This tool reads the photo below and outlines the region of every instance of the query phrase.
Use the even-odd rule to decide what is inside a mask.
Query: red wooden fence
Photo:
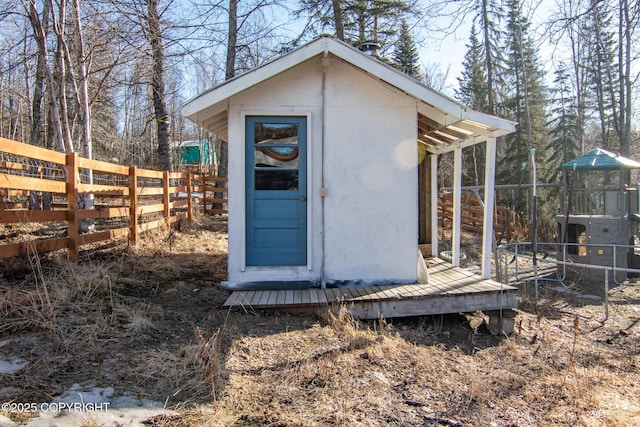
[[[483,224],[484,210],[482,204],[477,198],[462,196],[462,202],[461,227],[465,230],[481,233]],[[445,219],[452,220],[453,216],[453,194],[439,194],[438,215],[440,219]],[[508,217],[509,209],[504,207],[496,206],[494,210],[494,232],[496,237],[499,237],[503,230]],[[514,230],[514,218],[511,214],[509,223],[506,228],[504,238],[509,240]]]

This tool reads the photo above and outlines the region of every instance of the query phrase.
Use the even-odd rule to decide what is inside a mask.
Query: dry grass
[[[149,236],[135,248],[123,246],[86,252],[80,265],[71,265],[53,255],[41,259],[6,260],[0,278],[0,341],[9,339],[0,354],[13,354],[30,363],[24,371],[0,377],[3,387],[13,387],[8,395],[0,395],[0,400],[47,401],[76,383],[116,387],[117,391],[163,402],[177,409],[180,414],[150,419],[155,426],[428,426],[432,425],[497,426],[577,425],[592,426],[630,426],[640,424],[639,380],[640,350],[640,287],[632,286],[612,291],[609,321],[601,323],[603,312],[600,302],[572,300],[565,296],[542,292],[537,311],[526,303],[516,319],[516,331],[510,338],[490,336],[479,315],[438,316],[401,320],[356,321],[340,306],[314,317],[276,313],[240,313],[224,311],[221,306],[227,294],[216,286],[226,275],[226,223],[201,217],[196,225],[183,225],[181,229]]]

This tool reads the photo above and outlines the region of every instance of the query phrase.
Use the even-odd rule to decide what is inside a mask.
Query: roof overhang
[[[218,85],[187,102],[183,108],[183,114],[192,121],[226,141],[228,137],[227,120],[228,101],[234,95],[261,83],[268,79],[312,58],[321,55],[340,59],[368,75],[416,100],[418,113],[417,117],[418,139],[428,152],[439,154],[472,145],[514,132],[516,127],[514,122],[477,112],[472,110],[373,57],[329,36],[322,36],[274,60]]]

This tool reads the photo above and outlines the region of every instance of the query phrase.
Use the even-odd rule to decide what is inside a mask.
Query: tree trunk
[[[73,147],[69,145],[63,136],[63,132],[60,114],[60,110],[58,106],[58,94],[52,72],[47,59],[47,35],[44,24],[45,20],[41,20],[38,14],[35,0],[30,0],[26,11],[33,29],[35,39],[38,46],[38,54],[42,61],[44,74],[47,82],[50,94],[51,120],[53,127],[56,144],[61,152],[69,152],[73,151]],[[50,11],[42,15],[48,18],[51,11],[51,3],[49,0],[44,2],[45,6],[44,11]]]
[[[633,25],[629,11],[629,0],[619,0],[618,46],[618,52],[619,106],[619,120],[618,133],[621,155],[626,156],[630,155],[631,110],[632,100],[631,54],[632,42],[631,26]]]
[[[76,36],[77,80],[77,91],[80,113],[80,117],[82,124],[82,144],[84,157],[92,160],[92,146],[90,109],[88,91],[88,80],[87,59],[85,51],[84,42],[80,12],[79,0],[73,0],[74,17]],[[85,209],[94,209],[94,194],[85,194],[82,198],[82,207]],[[80,220],[80,232],[88,232],[94,228],[94,223],[92,219]],[[91,168],[84,171],[84,179],[87,184],[93,184],[93,176]]]
[[[340,40],[344,41],[344,24],[342,15],[342,11],[341,4],[340,0],[332,0],[333,13],[334,17],[334,22],[336,37]]]
[[[149,28],[149,40],[151,48],[153,61],[152,76],[152,85],[153,99],[158,145],[158,152],[161,170],[171,170],[171,163],[169,143],[169,118],[166,103],[166,99],[164,79],[164,53],[158,6],[158,0],[148,0],[147,5],[148,9],[147,20]]]
[[[238,0],[229,0],[229,14],[228,37],[226,62],[225,79],[227,80],[235,76],[236,51],[237,47],[237,14]],[[227,177],[228,171],[228,147],[226,141],[220,141],[220,150],[218,160],[217,177]],[[223,209],[222,203],[216,203],[211,206],[215,209]],[[215,186],[218,188],[224,188],[226,184],[222,182],[216,182]],[[222,198],[225,193],[215,193],[214,198]]]
[[[57,91],[58,96],[57,100],[59,104],[59,119],[62,137],[67,153],[75,151],[73,145],[69,122],[68,105],[66,93],[66,83],[67,81],[65,55],[65,40],[66,10],[67,4],[66,0],[60,0],[58,4],[59,9],[58,11],[59,15],[57,20],[52,8],[53,29],[56,35],[57,43],[56,56],[55,54],[56,62]]]
[[[488,0],[482,0],[482,11],[483,41],[485,53],[485,66],[487,81],[487,94],[488,114],[495,114],[494,80],[494,68],[491,44],[488,4]]]
[[[40,46],[44,46],[44,42],[38,41],[38,52],[36,62],[36,69],[34,77],[34,90],[32,102],[32,114],[30,144],[36,146],[41,146],[42,138],[43,103],[45,88],[45,78],[46,52],[40,51]],[[29,196],[29,209],[32,210],[40,209],[40,193],[32,191]],[[49,2],[44,2],[41,22],[44,29],[48,28],[49,6]],[[34,35],[37,39],[39,34],[34,27]],[[50,207],[50,203],[44,203],[46,207]],[[46,197],[43,194],[43,203]],[[50,200],[50,194],[46,199]],[[34,13],[38,13],[34,9]]]
[[[227,80],[235,76],[236,51],[237,47],[237,14],[238,0],[229,0],[229,12],[228,37],[226,63],[225,78]]]
[[[77,72],[76,79],[78,83],[77,86],[80,115],[82,126],[82,140],[83,156],[89,159],[92,159],[91,114],[89,101],[88,88],[88,80],[87,59],[85,51],[79,7],[79,0],[73,0],[75,28],[77,35],[76,44]]]

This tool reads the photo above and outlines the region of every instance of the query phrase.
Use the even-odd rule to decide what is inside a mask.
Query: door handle
[[[301,196],[300,199],[300,201],[305,202],[306,202],[306,196]]]

